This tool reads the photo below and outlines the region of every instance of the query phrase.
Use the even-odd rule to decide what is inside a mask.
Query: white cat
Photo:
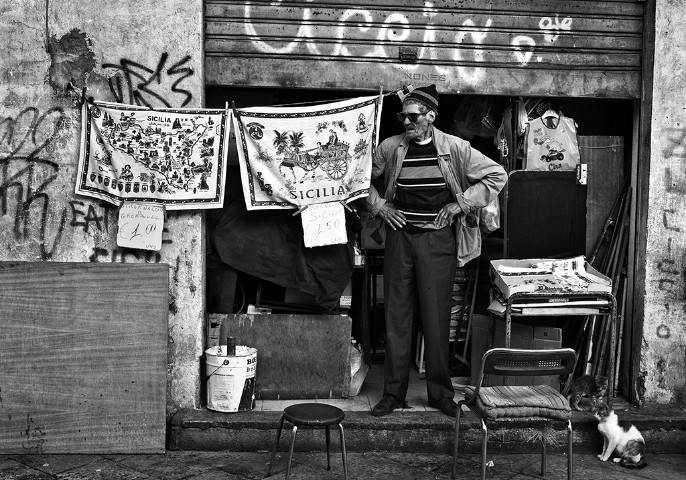
[[[604,438],[603,452],[597,456],[602,461],[607,461],[615,451],[620,456],[613,459],[614,462],[628,468],[642,468],[647,465],[644,459],[645,453],[645,442],[639,430],[633,425],[621,425],[616,414],[604,402],[594,411],[594,416],[599,420],[598,429]]]

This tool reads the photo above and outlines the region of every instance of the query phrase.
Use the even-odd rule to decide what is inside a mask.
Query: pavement
[[[255,480],[265,478],[270,456],[268,452],[168,451],[163,454],[149,455],[0,455],[0,480],[151,480]],[[428,480],[449,479],[453,457],[443,454],[417,454],[382,452],[348,453],[348,479],[381,480]],[[581,454],[574,457],[574,478],[586,480],[609,480],[644,479],[659,480],[686,479],[686,454],[647,454],[648,466],[641,470],[630,470],[608,462],[602,462],[593,454]],[[331,470],[326,471],[326,452],[295,452],[290,479],[295,480],[339,480],[344,478],[340,453],[332,443]],[[488,469],[487,478],[495,480],[522,480],[539,478],[540,456],[533,454],[495,454],[488,457],[492,464]],[[459,458],[459,479],[480,479],[479,455],[464,455]],[[566,456],[561,454],[548,454],[547,480],[566,479]],[[285,477],[287,453],[281,451],[274,464],[274,471],[269,479],[281,479]]]

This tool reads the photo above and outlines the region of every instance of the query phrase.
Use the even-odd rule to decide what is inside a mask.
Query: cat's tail
[[[626,468],[635,469],[641,469],[647,466],[644,458],[641,454],[637,456],[629,457],[622,457],[620,461],[620,465]]]

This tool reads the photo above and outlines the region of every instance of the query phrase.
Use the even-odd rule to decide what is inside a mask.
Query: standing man
[[[478,222],[478,210],[495,198],[506,183],[507,175],[502,167],[471,147],[468,142],[432,127],[438,112],[438,95],[435,85],[412,89],[403,99],[401,112],[396,115],[405,127],[405,133],[388,138],[379,145],[374,154],[372,179],[384,175],[385,192],[382,197],[372,185],[367,200],[371,213],[382,217],[387,225],[384,264],[384,283],[386,346],[383,399],[371,410],[373,416],[384,416],[405,405],[411,356],[413,318],[418,310],[424,333],[428,405],[454,417],[457,409],[449,369],[449,343],[450,301],[456,266],[461,266],[480,255],[481,240]]]

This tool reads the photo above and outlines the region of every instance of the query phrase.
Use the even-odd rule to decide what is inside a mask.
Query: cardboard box
[[[478,383],[482,357],[489,348],[504,347],[505,337],[505,323],[503,319],[491,317],[484,315],[474,315],[472,319],[471,366],[472,383]],[[562,340],[562,328],[537,325],[530,325],[512,321],[511,328],[511,348],[530,349],[552,349],[561,348]],[[485,381],[484,385],[541,385],[546,384],[559,388],[560,380],[558,376],[511,376],[505,377],[497,375],[489,375]],[[493,340],[492,329],[494,329],[494,343]]]
[[[534,264],[542,262],[563,261],[550,259],[503,259],[490,261],[489,275],[491,282],[502,294],[505,298],[509,298],[513,293],[527,292],[545,293],[546,289],[541,289],[542,286],[551,286],[547,291],[556,292],[554,285],[558,283],[557,278],[551,273],[533,273],[517,275],[503,275],[498,270],[499,266],[518,268],[532,268]],[[586,284],[578,287],[578,292],[584,294],[591,292],[608,293],[612,292],[612,285],[610,279],[593,268],[589,263],[584,261]],[[574,294],[568,288],[565,292]],[[583,261],[583,257],[578,257],[579,261]],[[571,261],[575,259],[567,259]]]

